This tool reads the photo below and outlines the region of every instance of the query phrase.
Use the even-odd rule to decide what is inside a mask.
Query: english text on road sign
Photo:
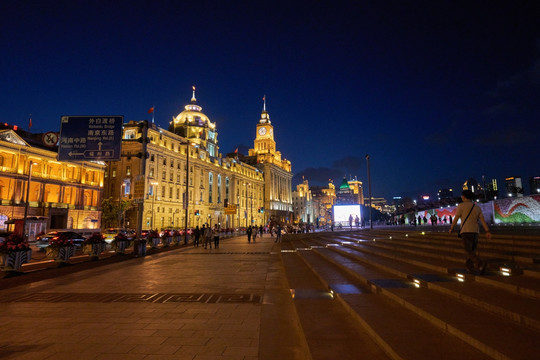
[[[116,160],[120,160],[123,116],[101,115],[103,116],[62,116],[61,120],[60,137],[58,155],[58,161]]]

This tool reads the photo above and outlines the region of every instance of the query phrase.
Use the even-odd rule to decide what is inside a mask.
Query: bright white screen
[[[349,216],[352,215],[353,223],[357,215],[361,221],[360,205],[336,205],[333,207],[334,211],[334,222],[337,223],[343,222],[344,223],[349,223]]]

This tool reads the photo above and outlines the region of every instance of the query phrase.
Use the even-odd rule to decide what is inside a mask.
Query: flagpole
[[[152,110],[153,108],[152,115],[152,123],[154,123],[155,109],[155,105],[153,105]]]

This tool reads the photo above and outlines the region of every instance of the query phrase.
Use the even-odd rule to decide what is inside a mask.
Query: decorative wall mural
[[[496,224],[523,223],[533,223],[540,222],[540,195],[531,195],[531,196],[512,198],[501,199],[494,202],[494,220]]]

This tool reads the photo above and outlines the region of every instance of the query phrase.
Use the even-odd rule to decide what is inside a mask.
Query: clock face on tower
[[[261,135],[262,136],[266,134],[266,129],[265,127],[261,127],[261,129],[260,127],[258,131],[259,135]]]

